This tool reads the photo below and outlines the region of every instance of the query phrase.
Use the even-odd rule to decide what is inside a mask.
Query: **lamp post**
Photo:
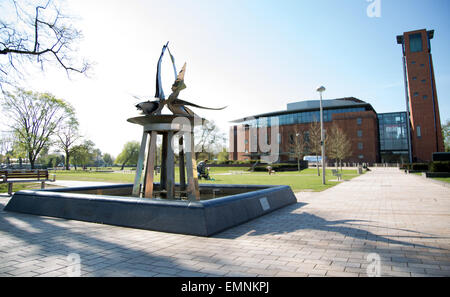
[[[323,112],[322,97],[322,93],[327,89],[323,86],[322,86],[317,89],[317,93],[318,91],[320,95],[320,113],[321,133],[321,146],[322,166],[322,182],[324,186],[326,184],[325,175],[325,155],[324,138],[323,119]]]

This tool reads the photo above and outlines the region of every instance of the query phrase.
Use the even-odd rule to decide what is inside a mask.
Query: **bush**
[[[426,163],[413,163],[411,167],[411,170],[416,171],[421,171],[425,172],[429,170],[429,165]]]
[[[271,166],[274,171],[275,169],[275,172],[292,171],[297,171],[298,169],[298,165],[296,164],[272,164],[270,165],[266,164],[262,164],[264,165],[259,165],[255,167],[254,171],[261,172],[267,172],[267,167],[270,166]],[[301,169],[305,169],[306,168],[301,166]]]
[[[437,162],[432,162],[430,165],[430,172],[438,172],[442,173],[443,172],[450,173],[450,161],[435,161]]]
[[[400,165],[399,169],[402,170],[411,170],[411,164],[407,163]]]

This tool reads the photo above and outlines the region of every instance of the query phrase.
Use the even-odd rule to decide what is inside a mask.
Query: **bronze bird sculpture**
[[[200,106],[178,98],[181,91],[187,87],[184,82],[184,78],[186,69],[186,62],[177,76],[176,71],[175,62],[172,55],[168,49],[168,42],[163,48],[161,55],[158,62],[156,80],[156,90],[155,97],[160,99],[156,101],[148,101],[142,102],[136,105],[137,109],[141,110],[146,115],[156,115],[161,114],[163,107],[167,105],[168,109],[175,115],[196,117],[197,115],[189,108],[186,106],[191,106],[196,108],[214,110],[221,110],[227,107],[217,108],[212,108]],[[168,50],[171,58],[176,78],[171,88],[172,92],[168,99],[165,99],[161,81],[161,64],[162,58],[166,49]]]

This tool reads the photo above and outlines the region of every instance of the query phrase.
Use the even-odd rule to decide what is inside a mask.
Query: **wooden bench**
[[[4,170],[0,172],[0,183],[8,183],[8,195],[12,195],[12,188],[14,183],[37,182],[41,182],[41,189],[45,189],[45,182],[55,182],[55,177],[54,173],[52,179],[49,178],[49,174],[48,170]]]
[[[332,169],[332,175],[337,177],[339,182],[339,179],[340,181],[342,177],[342,173],[339,173],[338,170],[334,169]]]

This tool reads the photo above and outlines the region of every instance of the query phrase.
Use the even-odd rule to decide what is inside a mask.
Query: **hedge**
[[[432,172],[439,172],[441,173],[446,172],[450,172],[450,161],[434,161],[436,162],[424,163],[420,163],[404,164],[399,168],[401,169],[413,171]]]
[[[429,170],[429,164],[425,163],[413,163],[411,167],[411,170],[416,171],[423,171],[425,172]]]
[[[437,162],[432,162],[430,165],[429,171],[431,172],[450,173],[450,161],[435,161]]]
[[[271,166],[274,171],[275,169],[275,172],[292,171],[297,171],[298,169],[298,165],[296,164],[286,163],[284,163],[279,164],[270,164],[272,165],[265,164],[259,165],[254,168],[254,171],[260,172],[263,171],[267,172],[267,167],[270,166]],[[307,168],[307,163],[303,162],[301,162],[300,165],[300,169],[302,170]]]

